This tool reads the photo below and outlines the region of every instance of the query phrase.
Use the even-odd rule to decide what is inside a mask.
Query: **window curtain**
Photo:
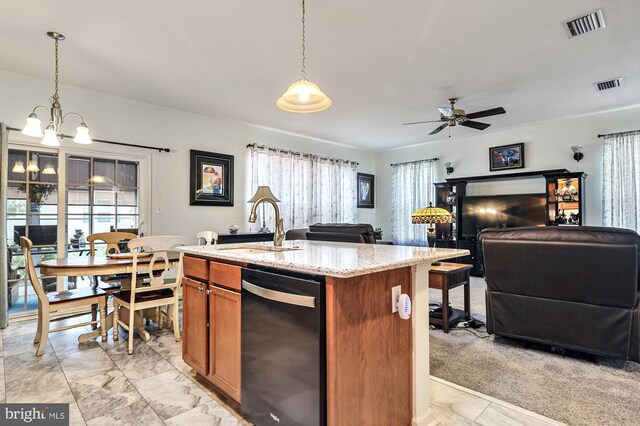
[[[255,145],[251,145],[251,186],[253,195],[259,185],[267,185],[278,199],[285,230],[296,228],[305,228],[314,223],[333,222],[354,223],[356,218],[357,199],[356,192],[357,162],[338,159],[326,158],[316,155],[293,152],[293,151]],[[275,217],[272,206],[264,205],[265,221],[270,230],[274,231]],[[262,223],[263,209],[261,205],[258,209],[258,222]]]
[[[8,324],[8,272],[7,263],[8,259],[7,252],[7,237],[6,233],[7,213],[7,190],[8,168],[8,131],[5,123],[0,123],[0,218],[2,225],[0,228],[0,324],[0,329],[6,328]]]
[[[428,246],[427,234],[427,225],[411,223],[411,215],[415,210],[428,206],[429,202],[435,200],[435,160],[420,161],[396,164],[392,166],[392,231],[394,244],[405,245]]]
[[[630,229],[639,232],[640,228],[640,131],[608,135],[604,138],[603,145],[603,203],[602,207],[603,217],[603,226],[607,226]]]

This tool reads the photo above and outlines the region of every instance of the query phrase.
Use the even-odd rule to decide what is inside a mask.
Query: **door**
[[[210,306],[209,317],[210,328],[209,341],[209,377],[210,381],[239,403],[241,399],[241,294],[215,286],[210,286],[209,302]]]
[[[184,277],[182,282],[183,292],[183,358],[185,362],[202,375],[206,375],[207,371],[208,329],[207,325],[208,321],[207,308],[207,284],[203,283]]]

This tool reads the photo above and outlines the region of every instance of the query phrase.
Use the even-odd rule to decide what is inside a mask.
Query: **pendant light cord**
[[[55,92],[53,96],[53,101],[57,101],[59,100],[58,91],[58,81],[59,77],[58,64],[58,44],[59,42],[58,37],[55,37]]]
[[[306,66],[305,62],[306,62],[305,34],[306,30],[305,21],[305,0],[302,0],[302,68],[301,72],[302,80],[306,80]]]

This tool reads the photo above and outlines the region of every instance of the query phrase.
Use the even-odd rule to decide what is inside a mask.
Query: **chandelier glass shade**
[[[12,169],[12,173],[25,173],[24,163],[21,161],[16,161],[13,168]]]
[[[317,85],[306,78],[306,56],[305,35],[306,31],[305,20],[305,0],[302,0],[302,62],[301,79],[290,85],[285,93],[276,101],[276,105],[281,109],[285,111],[297,113],[310,113],[322,111],[328,108],[332,105],[332,101]]]
[[[26,120],[26,124],[22,131],[23,134],[34,137],[42,137],[41,144],[48,146],[60,146],[59,137],[63,137],[60,133],[61,127],[66,117],[70,115],[74,115],[79,117],[81,122],[77,129],[76,136],[73,138],[74,142],[81,144],[89,144],[93,142],[89,136],[89,131],[82,116],[76,112],[63,113],[58,92],[59,75],[58,68],[58,46],[59,42],[65,39],[64,35],[56,32],[47,32],[47,35],[55,41],[55,90],[54,94],[50,99],[51,107],[40,106],[36,106]],[[50,119],[43,133],[41,126],[41,122],[35,111],[41,108],[49,112]]]

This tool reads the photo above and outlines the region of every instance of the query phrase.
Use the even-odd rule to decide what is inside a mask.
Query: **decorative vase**
[[[228,229],[230,234],[237,234],[239,227],[234,223],[232,223],[229,227]]]

